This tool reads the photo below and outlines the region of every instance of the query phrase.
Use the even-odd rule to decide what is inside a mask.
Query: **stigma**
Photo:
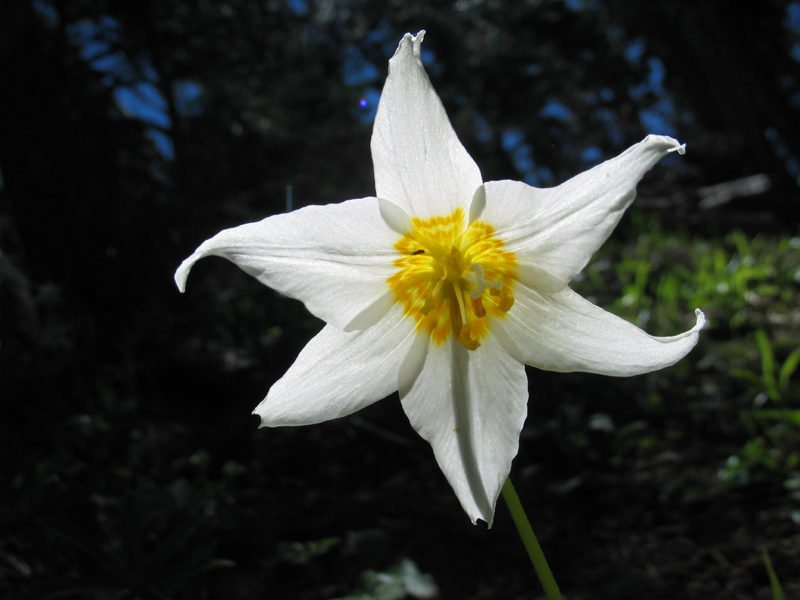
[[[517,277],[515,253],[503,250],[504,242],[494,235],[494,230],[489,224],[478,221],[468,223],[463,210],[458,209],[450,215],[434,217],[430,219],[411,219],[412,229],[394,245],[400,256],[393,262],[398,270],[387,280],[397,300],[401,303],[405,314],[416,321],[417,329],[428,332],[434,342],[441,345],[452,336],[467,349],[475,350],[490,331],[492,318],[503,318],[513,305],[513,284]]]

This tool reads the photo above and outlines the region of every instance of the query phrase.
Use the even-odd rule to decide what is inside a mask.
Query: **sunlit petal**
[[[410,232],[413,228],[412,222],[410,216],[401,208],[395,204],[385,199],[378,198],[380,212],[382,217],[388,226],[394,231],[402,236]]]
[[[203,243],[177,270],[175,280],[183,292],[189,271],[196,261],[206,256],[214,255],[227,258],[263,283],[290,297],[303,301],[311,313],[341,329],[365,328],[377,322],[392,304],[386,280],[395,271],[393,260],[397,257],[392,245],[397,241],[397,234],[389,228],[381,216],[377,199],[366,198],[323,206],[309,206],[290,213],[276,215],[261,221],[225,230]]]
[[[385,397],[397,390],[397,376],[398,370],[414,339],[413,324],[404,318],[399,307],[395,307],[376,325],[365,331],[345,332],[328,325],[307,344],[287,373],[273,385],[266,397],[253,412],[262,418],[262,426],[303,425],[322,422],[352,413]]]
[[[389,65],[389,75],[384,86],[377,111],[371,144],[377,195],[396,204],[412,216],[426,218],[437,215],[449,215],[457,208],[467,209],[475,191],[482,183],[480,171],[457,137],[438,96],[431,85],[420,58],[420,47],[424,31],[415,36],[406,33]]]
[[[482,218],[494,226],[498,236],[505,240],[507,250],[515,252],[520,263],[529,265],[547,273],[561,283],[560,288],[565,287],[574,276],[584,268],[592,254],[602,245],[634,198],[637,184],[645,173],[666,154],[676,151],[683,154],[683,146],[670,137],[650,135],[618,156],[574,177],[561,185],[553,188],[541,189],[517,181],[495,181],[486,183],[487,204]],[[557,291],[551,283],[544,291]],[[536,287],[537,281],[525,281]]]
[[[423,367],[413,386],[400,399],[414,429],[431,444],[437,461],[471,520],[481,519],[492,525],[495,504],[503,483],[508,475],[512,460],[518,451],[519,437],[527,412],[527,381],[523,365],[507,354],[496,340],[490,337],[476,350],[470,351],[452,340],[440,346],[431,344]]]
[[[615,376],[631,376],[671,366],[686,355],[697,343],[700,331],[705,324],[705,317],[701,311],[697,311],[697,322],[691,330],[672,337],[654,337],[628,322],[596,306],[568,288],[556,294],[543,293],[520,285],[515,290],[515,305],[501,325],[521,350],[525,363],[546,370],[562,372],[580,371]]]

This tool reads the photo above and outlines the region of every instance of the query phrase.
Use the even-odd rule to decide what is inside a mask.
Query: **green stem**
[[[548,600],[562,600],[561,594],[540,546],[510,479],[508,477],[502,488],[502,493],[526,549],[546,594]]]

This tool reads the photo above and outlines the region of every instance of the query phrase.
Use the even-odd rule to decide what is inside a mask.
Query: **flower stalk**
[[[536,572],[543,587],[548,600],[562,600],[562,596],[544,555],[509,476],[502,487],[502,494],[512,516],[513,520]]]

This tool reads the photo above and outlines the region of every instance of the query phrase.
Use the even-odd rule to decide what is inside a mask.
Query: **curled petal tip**
[[[667,153],[672,152],[676,152],[679,154],[685,154],[685,144],[682,144],[677,140],[669,136],[654,135],[652,134],[645,137],[643,143],[655,145],[661,145]]]
[[[176,271],[174,277],[175,282],[181,294],[185,292],[186,282],[189,272],[195,261],[190,258],[185,260],[184,260]]]
[[[400,54],[408,44],[411,44],[412,53],[416,58],[420,59],[420,46],[425,34],[425,30],[421,30],[415,35],[407,32],[402,39],[395,53],[395,57]]]
[[[259,419],[258,429],[260,429],[266,427],[263,416],[258,412],[258,407],[252,411],[251,415],[256,415]]]
[[[704,328],[707,323],[707,319],[701,309],[695,309],[696,320],[697,319],[695,326],[691,330],[697,332]]]
[[[409,33],[406,34],[406,36],[416,43],[416,48],[418,48],[420,43],[423,41],[426,32],[425,30],[421,30],[415,35],[413,35]]]
[[[676,152],[681,155],[685,154],[686,144],[680,144],[670,149],[669,152]]]
[[[263,405],[264,401],[262,401],[252,412],[251,414],[256,416],[259,418],[258,429],[269,427],[264,415],[258,409]]]

